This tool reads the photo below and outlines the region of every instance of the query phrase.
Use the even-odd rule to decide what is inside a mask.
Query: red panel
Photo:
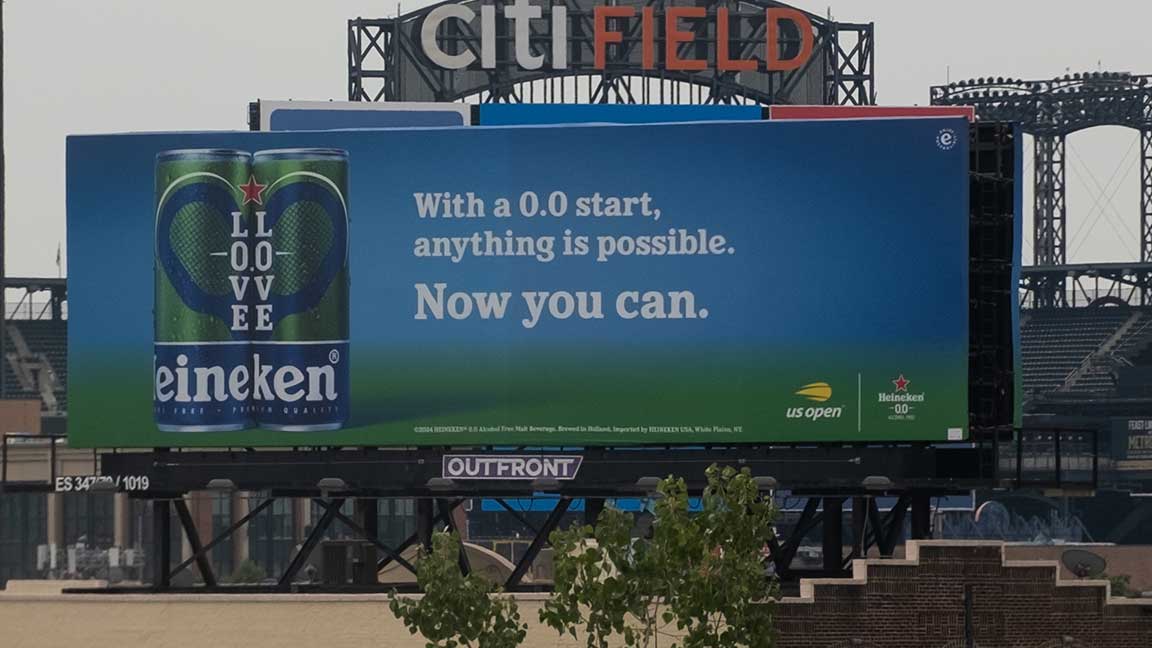
[[[769,119],[774,120],[856,119],[904,117],[941,117],[958,116],[965,117],[972,121],[976,120],[974,108],[970,106],[915,106],[909,107],[887,106],[812,106],[779,105],[769,107]]]

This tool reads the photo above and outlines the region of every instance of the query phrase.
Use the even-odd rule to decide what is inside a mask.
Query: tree
[[[628,647],[654,646],[667,636],[675,648],[768,648],[773,645],[772,602],[777,586],[765,569],[765,548],[772,535],[776,511],[770,498],[764,498],[749,471],[712,466],[706,473],[708,484],[701,499],[702,512],[691,514],[685,480],[669,476],[660,483],[651,537],[631,539],[632,518],[621,512],[606,508],[595,528],[587,526],[554,533],[555,593],[539,613],[541,621],[565,635],[584,631],[589,648],[607,648],[611,637],[617,637]]]
[[[497,589],[478,575],[472,574],[465,576],[461,573],[458,560],[461,543],[455,534],[439,533],[433,536],[432,552],[423,553],[417,567],[417,582],[424,594],[419,598],[399,598],[393,590],[389,603],[392,613],[402,620],[412,634],[419,634],[428,640],[426,648],[516,648],[526,637],[527,624],[521,623],[517,605],[511,598],[494,595]]]

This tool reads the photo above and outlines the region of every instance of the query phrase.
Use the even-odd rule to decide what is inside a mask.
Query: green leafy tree
[[[765,574],[765,546],[772,535],[776,511],[770,499],[763,496],[749,471],[712,467],[706,472],[708,485],[702,496],[702,512],[690,513],[687,489],[683,479],[670,477],[660,482],[651,537],[631,539],[632,519],[622,512],[606,509],[595,528],[585,527],[554,533],[555,593],[540,612],[540,620],[561,633],[575,636],[582,631],[590,648],[607,648],[613,636],[629,647],[665,646],[687,648],[770,648],[773,644],[772,601],[776,594],[776,582]]]
[[[516,648],[526,637],[527,625],[521,622],[517,605],[511,598],[495,595],[496,588],[475,573],[465,576],[460,571],[458,559],[461,544],[456,534],[440,533],[433,536],[432,552],[422,554],[417,567],[417,581],[424,594],[419,598],[401,598],[393,591],[389,602],[392,613],[403,622],[412,634],[419,634],[427,640],[426,648]]]

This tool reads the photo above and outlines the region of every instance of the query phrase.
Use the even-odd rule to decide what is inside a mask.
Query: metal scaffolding
[[[474,63],[461,70],[446,70],[433,64],[419,49],[420,32],[429,13],[442,5],[436,4],[395,18],[350,20],[348,24],[348,98],[353,101],[452,101],[532,103],[721,104],[792,104],[871,105],[874,101],[874,31],[872,23],[842,23],[812,14],[805,14],[813,26],[812,55],[802,67],[787,71],[716,71],[717,31],[714,20],[720,8],[729,11],[728,48],[734,60],[764,59],[767,8],[789,7],[769,0],[726,0],[708,4],[708,19],[692,25],[693,41],[682,46],[685,58],[710,59],[708,69],[696,71],[657,69],[641,64],[642,41],[639,14],[623,28],[615,59],[602,69],[594,64],[594,5],[588,0],[567,0],[562,4],[548,4],[530,30],[530,41],[546,60],[537,70],[523,70],[512,59],[511,37],[503,26],[503,5],[496,3],[497,28],[496,67],[485,69]],[[482,52],[483,44],[478,24],[445,20],[436,31],[436,41],[446,53]],[[551,68],[551,17],[556,6],[566,7],[568,22],[568,49],[562,69]],[[697,7],[683,0],[630,0],[612,4],[662,12],[667,6]],[[800,34],[782,34],[782,47],[795,49]],[[461,0],[455,4],[472,8],[482,4],[473,0]],[[665,36],[659,33],[654,41],[663,45]]]
[[[1035,136],[1034,219],[1034,265],[1047,270],[1036,274],[1022,287],[1030,292],[1031,304],[1036,307],[1067,306],[1071,288],[1059,269],[1067,265],[1065,156],[1066,138],[1071,133],[1098,126],[1125,126],[1139,130],[1141,142],[1140,172],[1140,263],[1152,262],[1152,82],[1152,76],[1110,72],[1092,72],[1045,80],[1026,80],[998,78],[979,78],[931,88],[931,102],[935,105],[974,105],[979,119],[1020,123],[1023,132]],[[1152,304],[1152,284],[1147,273],[1123,273],[1137,284],[1132,303]]]

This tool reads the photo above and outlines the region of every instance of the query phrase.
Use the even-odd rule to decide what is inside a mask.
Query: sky
[[[374,0],[198,0],[194,3],[147,0],[4,0],[6,202],[6,269],[8,276],[57,276],[57,248],[65,243],[64,147],[67,134],[168,130],[245,130],[247,102],[255,99],[346,100],[346,20],[353,17],[387,17],[397,14],[397,2]],[[1068,72],[1104,70],[1152,73],[1152,44],[1146,28],[1152,18],[1152,3],[1129,0],[1098,0],[1088,5],[1035,0],[973,0],[952,3],[900,0],[817,3],[799,0],[795,6],[843,21],[876,23],[877,102],[886,105],[927,104],[930,85],[979,76],[1047,78]],[[1068,148],[1068,244],[1070,262],[1119,261],[1137,259],[1139,222],[1138,133],[1127,129],[1103,127],[1071,136]],[[1025,264],[1031,261],[1031,218],[1025,213]],[[403,0],[398,6],[405,12],[430,3],[424,0]],[[63,249],[63,272],[66,276],[67,249]]]

